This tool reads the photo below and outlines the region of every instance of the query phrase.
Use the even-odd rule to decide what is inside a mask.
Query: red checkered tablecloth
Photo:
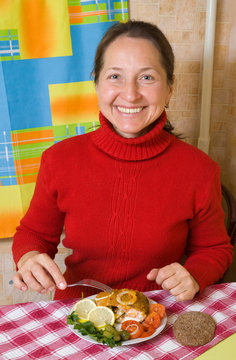
[[[236,332],[236,282],[226,284],[218,284],[207,288],[203,293],[192,301],[177,303],[174,298],[166,290],[156,291],[145,293],[148,297],[166,306],[168,321],[165,330],[156,337],[148,341],[131,346],[116,347],[112,349],[104,345],[90,343],[74,334],[66,323],[66,318],[77,299],[32,303],[25,303],[0,307],[0,360],[6,360],[10,359],[16,360],[37,359],[54,360],[63,359],[67,360],[94,359],[106,360],[111,359],[117,359],[124,360],[129,359],[148,360],[152,359],[173,360],[192,360],[220,341]],[[200,347],[184,347],[174,340],[172,326],[179,314],[187,311],[201,311],[210,314],[217,322],[215,337],[210,343]]]

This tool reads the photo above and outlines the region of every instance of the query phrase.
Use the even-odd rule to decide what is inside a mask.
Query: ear
[[[93,81],[96,93],[98,93],[98,83],[95,83],[94,78],[95,80],[94,72],[93,75]]]
[[[98,84],[95,83],[94,86],[95,86],[95,90],[97,94],[99,93],[99,89]]]

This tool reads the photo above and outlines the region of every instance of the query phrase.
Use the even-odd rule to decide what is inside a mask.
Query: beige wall
[[[129,0],[130,18],[153,22],[165,33],[174,50],[176,61],[176,67],[175,71],[176,77],[175,89],[168,113],[169,118],[178,132],[186,136],[185,141],[197,146],[200,122],[202,65],[204,46],[206,10],[207,0]],[[221,170],[222,182],[227,185],[236,198],[236,40],[236,0],[218,0],[216,26],[213,82],[210,133],[211,138],[209,155],[220,164]]]
[[[176,79],[175,88],[168,112],[169,119],[173,122],[177,131],[184,134],[187,142],[196,145],[199,134],[199,124],[200,116],[202,63],[204,43],[206,8],[207,0],[129,0],[131,18],[150,21],[158,25],[172,44],[176,58]],[[229,187],[236,198],[236,41],[236,0],[218,0],[216,31],[214,71],[212,99],[211,130],[210,156],[220,164],[222,173],[222,181]],[[8,284],[13,275],[14,267],[11,252],[11,239],[0,240],[0,305],[30,301],[38,301],[42,299],[50,299],[50,295],[39,295],[30,291],[24,294]],[[56,260],[62,270],[64,269],[64,260],[67,250],[60,247]]]
[[[222,171],[222,180],[229,188],[233,193],[236,199],[236,4],[235,0],[217,0],[219,1],[216,31],[215,59],[214,66],[214,77],[212,101],[211,134],[212,138],[210,150],[210,156],[220,164]]]

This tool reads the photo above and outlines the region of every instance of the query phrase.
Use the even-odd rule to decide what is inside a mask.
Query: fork
[[[67,285],[67,287],[82,286],[86,286],[95,288],[108,292],[112,292],[113,289],[107,285],[106,285],[95,280],[89,279],[84,279],[72,284]],[[11,285],[13,284],[13,280],[10,280],[9,283]]]
[[[84,279],[72,284],[67,285],[67,287],[80,286],[85,286],[92,287],[108,292],[112,292],[113,289],[107,285],[106,285],[95,280],[89,279]]]

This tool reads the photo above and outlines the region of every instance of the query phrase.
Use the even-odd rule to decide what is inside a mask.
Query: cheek
[[[155,106],[160,106],[165,105],[166,99],[168,95],[167,89],[161,86],[158,86],[156,87],[150,91],[149,90],[149,94],[147,94],[147,98],[149,99],[149,103]]]
[[[109,86],[103,85],[104,86],[100,86],[97,90],[97,92],[98,100],[99,104],[109,105],[110,104],[113,102],[117,95],[117,91]]]

